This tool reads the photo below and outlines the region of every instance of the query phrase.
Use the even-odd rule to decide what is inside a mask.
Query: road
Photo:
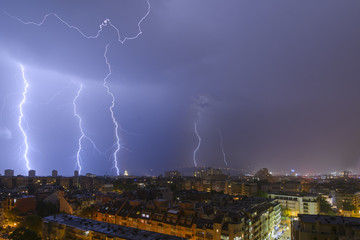
[[[279,229],[278,233],[274,239],[280,240],[284,240],[291,239],[291,221],[289,220],[282,220],[281,223],[281,225]]]

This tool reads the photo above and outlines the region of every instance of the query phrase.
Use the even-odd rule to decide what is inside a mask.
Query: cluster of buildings
[[[57,170],[52,170],[52,176],[36,176],[35,170],[29,170],[28,176],[24,176],[20,175],[16,176],[14,174],[14,170],[8,169],[4,171],[4,176],[0,176],[0,187],[8,189],[21,188],[26,188],[31,185],[39,187],[46,186],[61,186],[65,189],[81,189],[90,190],[94,191],[104,186],[108,181],[104,178],[99,178],[95,179],[96,175],[88,173],[84,176],[79,176],[78,171],[74,171],[74,176],[70,177],[59,176]]]
[[[183,196],[182,200],[172,203],[163,199],[156,199],[151,201],[139,200],[130,201],[126,199],[121,199],[107,203],[99,209],[96,219],[108,223],[175,236],[188,239],[236,239],[240,240],[251,239],[272,239],[276,232],[281,220],[281,212],[280,205],[274,200],[258,198],[238,197],[231,197],[225,194],[211,195],[204,195],[194,191],[184,191],[179,194]]]
[[[57,211],[65,214],[44,218],[44,239],[60,239],[65,236],[70,239],[136,239],[127,234],[136,233],[144,239],[212,239],[238,240],[251,239],[273,239],[279,237],[278,233],[285,229],[285,217],[292,218],[292,239],[358,239],[360,225],[356,217],[360,217],[360,180],[347,172],[343,174],[326,178],[320,177],[304,177],[295,175],[274,176],[266,169],[261,169],[254,175],[244,175],[233,177],[219,169],[208,168],[196,170],[192,176],[183,176],[179,171],[170,171],[159,177],[142,177],[124,176],[120,178],[110,177],[101,177],[90,174],[81,177],[76,170],[71,177],[59,176],[57,171],[53,170],[50,176],[36,176],[35,170],[30,170],[28,176],[14,176],[14,171],[9,169],[4,171],[4,176],[0,176],[0,225],[6,225],[4,218],[5,212],[16,208],[23,214],[35,213],[37,202],[47,202],[57,206]],[[94,211],[91,215],[86,215],[89,219],[82,219],[83,211],[90,208]],[[325,211],[323,206],[324,202],[330,206]]]

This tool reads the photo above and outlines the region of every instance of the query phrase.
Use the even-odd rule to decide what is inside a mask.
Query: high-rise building
[[[77,177],[79,176],[79,171],[75,170],[74,172],[74,176]]]
[[[58,171],[56,170],[52,170],[52,177],[54,178],[58,176]]]
[[[36,175],[36,171],[34,170],[29,170],[28,175],[30,177],[35,177]]]
[[[8,169],[7,168],[4,172],[5,177],[13,177],[14,175],[14,170]]]

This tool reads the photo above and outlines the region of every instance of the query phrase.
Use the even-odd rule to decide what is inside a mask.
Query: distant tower
[[[127,169],[126,171],[125,169],[124,176],[129,176]]]
[[[56,170],[52,170],[52,177],[54,178],[58,176],[58,171]]]
[[[28,175],[30,177],[35,177],[36,175],[36,171],[34,170],[29,170]]]
[[[14,175],[14,170],[8,169],[7,168],[4,172],[4,175],[7,177],[13,177]]]
[[[79,171],[75,170],[74,173],[74,177],[78,177],[79,175]]]

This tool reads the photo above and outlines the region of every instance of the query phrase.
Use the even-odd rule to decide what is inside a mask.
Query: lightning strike
[[[24,84],[24,88],[22,94],[22,100],[19,105],[19,111],[20,113],[18,122],[18,126],[22,134],[24,143],[24,150],[23,157],[26,163],[26,166],[28,170],[30,170],[28,154],[29,149],[28,138],[26,132],[23,127],[24,119],[23,107],[26,102],[27,98],[27,94],[29,86],[28,82],[25,76],[25,70],[23,66],[24,65],[20,65],[22,73],[23,82]]]
[[[27,22],[17,17],[12,15],[7,12],[4,12],[5,14],[14,19],[26,25],[30,25],[41,26],[45,23],[48,18],[52,16],[59,20],[62,23],[67,26],[67,27],[76,31],[85,38],[90,39],[94,39],[98,38],[103,30],[104,27],[109,26],[115,30],[117,34],[117,41],[123,44],[128,40],[133,40],[139,37],[142,33],[141,25],[144,20],[146,20],[147,16],[150,14],[151,8],[150,0],[145,1],[147,2],[148,7],[146,13],[140,20],[137,25],[138,27],[138,33],[131,37],[126,37],[122,38],[120,32],[120,31],[116,26],[112,24],[110,19],[106,19],[99,25],[99,29],[95,35],[89,35],[84,33],[79,27],[72,25],[60,17],[58,14],[54,13],[47,13],[39,23],[31,21]]]
[[[195,121],[194,126],[194,130],[196,135],[198,139],[198,144],[196,148],[193,153],[193,159],[195,167],[197,167],[196,155],[201,145],[202,140],[199,134],[198,133],[197,128],[197,124]]]
[[[150,0],[146,0],[147,4],[147,10],[145,14],[139,21],[137,25],[138,27],[138,32],[134,36],[130,37],[126,36],[122,38],[119,29],[114,25],[112,23],[110,19],[106,19],[99,25],[99,29],[95,35],[89,35],[84,33],[79,27],[72,25],[63,19],[56,13],[47,13],[39,23],[31,21],[27,22],[21,19],[6,12],[3,12],[10,17],[26,25],[34,25],[39,27],[43,25],[49,17],[53,16],[70,29],[77,31],[80,35],[87,39],[97,39],[105,27],[109,26],[115,30],[117,34],[117,41],[123,45],[127,40],[132,40],[136,39],[143,33],[141,26],[148,16],[150,14],[151,8]],[[117,175],[120,175],[118,164],[117,155],[121,148],[120,142],[120,138],[118,132],[120,127],[115,117],[113,110],[115,106],[115,95],[111,92],[107,82],[107,80],[111,74],[111,66],[106,56],[109,44],[106,47],[104,55],[106,63],[108,67],[109,71],[104,80],[103,86],[106,88],[107,94],[111,96],[112,100],[110,108],[109,108],[115,129],[114,129],[116,141],[114,145],[116,148],[112,155],[114,160],[114,167],[116,170]],[[97,149],[93,141],[89,138],[86,135],[82,129],[82,122],[81,118],[77,112],[76,106],[76,102],[82,90],[82,85],[77,95],[73,102],[74,108],[74,114],[79,120],[79,126],[81,130],[81,136],[79,139],[79,148],[77,154],[77,163],[79,170],[79,175],[81,171],[81,160],[82,142],[84,138],[88,139],[93,145],[95,149]],[[119,130],[125,131],[123,128]]]
[[[77,109],[76,101],[77,101],[82,91],[83,87],[83,85],[81,84],[76,96],[74,99],[73,104],[74,115],[78,118],[78,124],[81,134],[81,135],[78,140],[78,149],[76,154],[77,164],[79,170],[79,174],[80,174],[82,169],[81,164],[81,156],[82,146],[82,142],[85,137],[85,134],[82,127],[82,119],[80,115],[78,114]]]
[[[83,127],[83,121],[80,115],[77,110],[77,105],[76,103],[81,94],[81,93],[83,89],[83,85],[81,83],[78,91],[73,101],[73,111],[74,115],[78,120],[78,126],[81,134],[78,140],[78,149],[76,155],[76,164],[79,170],[79,176],[81,173],[82,168],[81,163],[81,153],[83,149],[83,142],[84,140],[88,140],[93,147],[99,154],[103,154],[104,155],[97,147],[95,143],[91,138],[86,135],[84,130]]]
[[[104,56],[106,64],[108,68],[108,73],[104,79],[103,81],[103,85],[107,92],[107,93],[111,98],[112,99],[111,104],[109,109],[114,126],[114,130],[116,142],[115,144],[116,148],[112,155],[113,155],[114,168],[116,169],[116,172],[119,177],[120,174],[120,170],[119,172],[118,164],[117,155],[121,148],[120,142],[120,138],[118,133],[119,125],[115,117],[113,109],[114,109],[115,105],[115,98],[114,94],[110,91],[107,80],[111,75],[112,73],[111,66],[108,60],[107,55],[109,44],[107,44],[105,48]]]
[[[227,168],[228,164],[226,160],[226,155],[224,150],[223,143],[224,140],[220,130],[218,128],[218,131],[220,139],[220,144],[223,156],[223,160]]]

